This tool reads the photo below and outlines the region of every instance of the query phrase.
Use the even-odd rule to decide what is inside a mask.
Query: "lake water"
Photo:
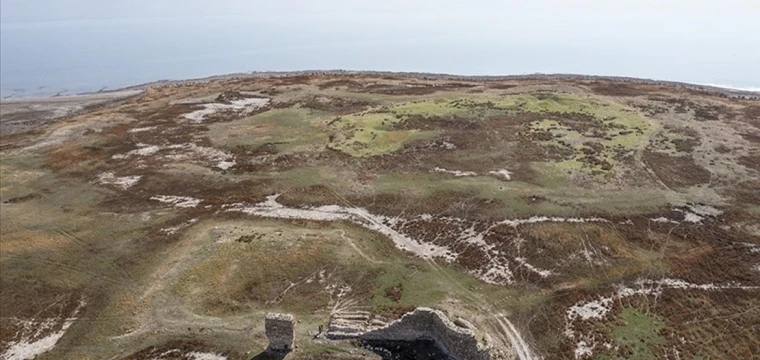
[[[749,9],[730,14],[688,13],[681,17],[632,12],[622,16],[614,9],[599,13],[583,14],[566,9],[551,11],[538,7],[513,8],[484,1],[465,2],[389,1],[390,5],[363,6],[336,0],[321,2],[285,1],[283,5],[223,0],[216,2],[166,0],[122,2],[83,0],[4,0],[0,25],[0,91],[3,97],[48,95],[110,89],[164,79],[187,79],[235,72],[334,69],[408,71],[478,75],[545,73],[569,73],[629,76],[760,89],[760,27]]]

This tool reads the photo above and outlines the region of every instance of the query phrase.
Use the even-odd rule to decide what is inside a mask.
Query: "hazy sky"
[[[380,13],[411,16],[448,14],[455,17],[466,16],[496,20],[502,12],[518,12],[522,14],[558,17],[571,14],[591,18],[611,16],[619,20],[632,16],[636,18],[676,18],[696,20],[716,19],[724,16],[724,25],[741,26],[742,18],[748,26],[754,16],[756,20],[760,8],[757,1],[751,0],[552,0],[487,1],[483,0],[466,1],[440,0],[394,0],[372,1],[338,0],[291,0],[269,1],[235,0],[114,0],[110,1],[90,0],[2,0],[2,21],[56,20],[67,19],[96,19],[120,17],[165,16],[196,16],[200,15],[219,16],[261,12],[270,14],[274,11],[331,14],[361,14],[366,16]]]
[[[541,72],[568,72],[645,77],[694,82],[720,83],[746,87],[760,87],[760,0],[543,0],[507,1],[399,0],[367,1],[329,0],[323,1],[175,0],[0,0],[1,61],[3,88],[21,86],[27,79],[36,84],[49,81],[59,85],[87,75],[104,84],[115,83],[108,76],[120,75],[118,83],[252,70],[349,69],[443,72],[466,74],[507,74]]]
[[[445,33],[462,31],[470,35],[495,36],[494,32],[528,30],[535,36],[557,37],[583,35],[622,38],[664,37],[686,41],[741,37],[751,38],[747,43],[758,43],[760,28],[760,0],[553,0],[493,1],[477,0],[464,1],[442,0],[393,0],[371,1],[339,0],[281,0],[275,1],[225,0],[1,0],[0,19],[3,23],[39,21],[121,19],[125,18],[241,16],[264,20],[293,21],[303,18],[341,23],[359,21],[381,22],[386,26],[409,26],[404,22],[415,21],[436,25],[445,22],[451,27],[436,29]]]

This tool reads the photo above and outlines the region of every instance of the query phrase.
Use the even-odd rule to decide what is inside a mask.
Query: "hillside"
[[[478,78],[370,73],[306,73],[302,74],[223,77],[208,80],[156,83],[135,92],[2,103],[0,148],[0,357],[52,359],[247,359],[265,357],[264,314],[274,311],[296,315],[297,347],[286,359],[380,358],[381,352],[314,335],[335,314],[363,311],[389,322],[418,307],[430,307],[469,321],[493,344],[492,358],[547,359],[748,359],[760,353],[760,142],[760,101],[745,96],[676,84],[593,77],[553,76]]]

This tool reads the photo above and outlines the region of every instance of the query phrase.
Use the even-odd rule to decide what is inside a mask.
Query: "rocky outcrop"
[[[265,320],[265,334],[269,341],[268,350],[277,351],[290,351],[294,348],[295,326],[295,319],[293,315],[288,314],[268,313]]]
[[[442,350],[455,359],[466,360],[483,360],[490,359],[490,345],[486,339],[484,345],[479,342],[475,333],[471,330],[472,325],[465,321],[459,320],[460,326],[451,321],[440,311],[428,308],[418,308],[414,311],[406,314],[400,319],[389,324],[382,328],[368,331],[359,337],[364,341],[402,341],[433,340]]]

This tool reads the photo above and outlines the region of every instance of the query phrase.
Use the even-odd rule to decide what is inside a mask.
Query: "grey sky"
[[[377,27],[393,27],[447,36],[487,39],[518,33],[528,39],[559,39],[594,38],[627,41],[679,42],[704,46],[706,51],[727,41],[734,47],[751,46],[756,58],[760,47],[760,0],[555,0],[510,1],[396,0],[370,1],[338,0],[295,0],[265,1],[231,0],[3,0],[0,18],[6,28],[18,22],[169,17],[174,18],[190,18],[224,16],[243,17],[262,22],[285,22],[297,29],[300,22],[306,21],[337,29],[346,24],[365,24]],[[744,54],[751,49],[740,49]],[[723,47],[715,51],[726,51]]]

